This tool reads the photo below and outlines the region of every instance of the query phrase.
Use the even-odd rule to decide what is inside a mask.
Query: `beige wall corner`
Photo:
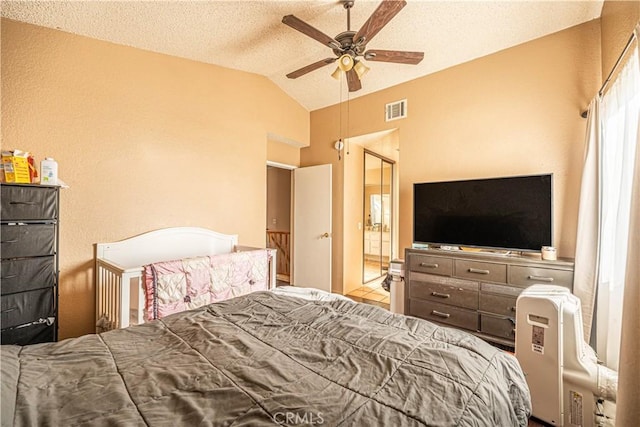
[[[344,156],[344,223],[343,292],[347,294],[362,285],[363,267],[363,232],[365,223],[363,217],[364,157],[364,148],[358,144],[349,143],[349,154]]]
[[[300,166],[300,147],[298,147],[268,138],[267,143],[267,160],[273,162],[291,166]]]

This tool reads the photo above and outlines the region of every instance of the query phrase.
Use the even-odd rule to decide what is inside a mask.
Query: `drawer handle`
[[[445,298],[443,299],[450,298],[450,294],[446,294],[437,292],[432,292],[431,295],[440,298]]]
[[[438,268],[439,265],[436,263],[423,263],[425,262],[421,263],[420,264],[421,267],[432,268]]]
[[[436,310],[432,310],[431,314],[441,318],[443,318],[445,319],[450,317],[450,315],[451,314],[447,313],[440,312]]]
[[[509,308],[510,311],[515,312],[516,312],[516,308],[517,307],[513,306]]]
[[[1,311],[2,314],[12,312],[10,311],[14,311],[18,309],[18,307],[11,307]]]
[[[467,271],[470,273],[472,273],[486,275],[490,274],[490,271],[488,270],[481,269],[469,268]]]
[[[15,243],[19,241],[18,239],[14,239],[10,240],[0,241],[1,244],[10,243]]]
[[[37,203],[32,201],[28,202],[30,201],[24,202],[26,201],[11,201],[10,204],[17,205],[36,205]]]
[[[14,278],[18,276],[15,274],[11,274],[13,275],[9,275],[0,277],[0,281],[1,280],[9,279]]]
[[[553,282],[554,279],[551,277],[537,276],[529,275],[528,278],[529,280],[533,280],[545,282]]]

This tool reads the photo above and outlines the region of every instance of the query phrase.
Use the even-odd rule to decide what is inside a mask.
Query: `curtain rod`
[[[607,86],[611,80],[614,74],[629,50],[633,43],[637,38],[637,34],[640,23],[632,33],[623,50],[607,77],[600,88],[597,93],[600,96],[602,96]],[[586,118],[589,110],[586,110],[581,113],[582,118]]]

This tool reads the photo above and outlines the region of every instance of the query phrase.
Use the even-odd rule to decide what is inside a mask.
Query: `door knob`
[[[327,232],[326,232],[320,236],[322,237],[320,238],[327,238],[329,237],[329,233]]]

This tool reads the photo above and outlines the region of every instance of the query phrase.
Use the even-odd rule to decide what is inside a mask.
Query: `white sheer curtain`
[[[622,332],[619,368],[619,376],[616,421],[617,427],[637,426],[640,418],[640,297],[640,148],[636,147],[636,158],[631,210],[631,221],[629,233],[630,237],[627,260],[627,274],[623,305]]]
[[[638,283],[628,283],[626,279],[627,255],[634,255],[637,261],[640,254],[627,254],[632,240],[640,237],[630,234],[630,223],[638,220],[638,212],[630,210],[633,187],[640,185],[634,178],[635,156],[638,144],[638,130],[640,115],[640,70],[637,46],[617,77],[599,103],[597,99],[592,102],[587,138],[587,153],[584,166],[579,210],[574,293],[581,298],[585,325],[585,339],[589,340],[594,301],[597,297],[596,323],[596,348],[599,358],[610,368],[618,370],[620,352],[623,298],[626,286],[638,286]]]
[[[634,183],[633,179],[636,149],[638,144],[638,129],[640,110],[640,68],[636,48],[614,83],[602,98],[600,115],[601,123],[601,170],[601,186],[600,251],[599,262],[596,331],[597,352],[608,367],[617,370],[619,361],[620,338],[622,321],[622,309],[626,272],[626,265],[630,236],[629,231],[631,216],[631,197]]]
[[[600,100],[597,96],[591,101],[588,111],[585,156],[581,184],[575,260],[574,285],[573,293],[581,299],[584,337],[586,342],[590,342],[598,277],[600,245],[598,243],[600,239],[600,202],[601,198],[600,175],[601,140],[600,135]]]
[[[631,214],[629,230],[630,239],[628,249],[626,271],[626,281],[622,311],[622,335],[620,352],[618,394],[616,412],[616,425],[620,427],[636,426],[640,417],[640,315],[640,177],[640,124],[637,124],[637,132],[634,175],[632,179],[633,186],[631,198]],[[640,35],[640,23],[635,28],[636,40]],[[634,56],[636,60],[640,64],[637,48]]]

